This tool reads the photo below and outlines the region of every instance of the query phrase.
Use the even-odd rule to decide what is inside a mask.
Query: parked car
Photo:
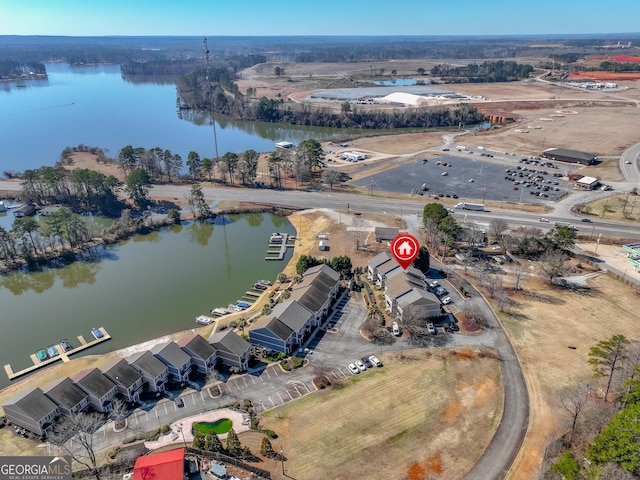
[[[434,335],[436,334],[436,330],[434,324],[430,322],[427,325],[427,329],[430,334]]]
[[[181,397],[177,397],[174,401],[175,405],[180,408],[184,407],[184,402],[182,398]]]
[[[352,374],[359,374],[360,372],[360,371],[354,363],[350,363],[347,368],[351,371]]]
[[[367,368],[361,360],[357,360],[355,363],[359,371],[364,372]]]
[[[370,355],[369,359],[374,366],[378,367],[382,367],[383,365],[379,359],[374,355]]]
[[[449,297],[445,297],[442,301],[443,304],[447,305],[452,303],[452,299]]]
[[[460,329],[458,325],[454,322],[451,322],[449,326],[449,329],[454,332],[459,331]]]
[[[365,357],[364,356],[361,360],[364,365],[368,368],[374,367],[373,366],[373,365],[369,358]]]
[[[399,327],[398,322],[393,322],[392,325],[392,332],[394,336],[400,336],[400,331]]]

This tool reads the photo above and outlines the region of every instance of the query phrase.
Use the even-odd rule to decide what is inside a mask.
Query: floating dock
[[[35,354],[30,355],[33,365],[24,369],[14,372],[10,364],[4,365],[5,372],[10,380],[11,380],[35,371],[41,368],[52,364],[58,361],[66,362],[70,361],[69,357],[74,354],[108,340],[111,339],[110,334],[102,327],[97,328],[102,332],[103,336],[104,337],[87,342],[82,335],[76,337],[81,345],[70,350],[65,353],[59,345],[55,345],[55,347],[59,353],[59,355],[41,362],[37,358]]]
[[[287,248],[294,247],[294,243],[290,243],[290,241],[295,242],[295,237],[291,236],[286,233],[280,233],[277,235],[281,240],[275,243],[270,241],[268,245],[267,254],[264,260],[283,260],[284,256],[286,252]]]

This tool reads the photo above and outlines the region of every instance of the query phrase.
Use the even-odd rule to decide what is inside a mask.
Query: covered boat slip
[[[98,328],[104,336],[88,342],[80,334],[77,338],[80,344],[79,346],[65,352],[59,345],[54,346],[58,350],[58,355],[40,362],[35,353],[30,355],[33,365],[24,369],[14,372],[10,364],[3,365],[9,379],[12,380],[21,376],[32,372],[61,360],[64,362],[70,361],[69,356],[108,340],[112,338],[110,335],[102,326]]]

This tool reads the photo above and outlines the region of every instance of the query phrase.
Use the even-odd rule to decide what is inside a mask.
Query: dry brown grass
[[[331,478],[352,479],[395,478],[404,478],[412,472],[442,470],[443,478],[459,478],[472,466],[489,442],[501,416],[502,396],[498,361],[476,357],[459,359],[444,352],[427,358],[421,350],[408,353],[404,360],[382,357],[385,367],[348,379],[343,387],[324,390],[269,412],[261,419],[261,425],[274,430],[280,437],[273,442],[277,449],[281,445],[288,460],[285,465],[288,475],[307,480],[327,478],[327,472],[331,472]],[[281,479],[280,464],[267,460],[266,465],[276,479]]]
[[[595,386],[599,382],[591,378],[592,370],[587,362],[589,348],[600,340],[609,338],[614,334],[621,333],[630,338],[638,338],[637,312],[640,308],[640,297],[635,290],[604,274],[588,280],[591,290],[587,295],[549,287],[537,280],[527,279],[523,292],[512,297],[518,304],[511,315],[501,314],[502,322],[521,360],[530,395],[531,413],[529,428],[525,442],[509,478],[514,479],[537,478],[544,450],[549,441],[560,435],[566,427],[558,397],[559,390],[580,380],[586,380]]]
[[[630,221],[636,221],[640,220],[640,202],[636,195],[618,194],[598,199],[592,202],[587,203],[584,207],[580,207],[580,212],[607,220]]]

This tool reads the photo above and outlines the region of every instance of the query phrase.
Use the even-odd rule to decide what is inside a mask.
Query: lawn
[[[286,473],[292,477],[307,480],[333,478],[359,480],[385,478],[421,478],[420,472],[442,472],[441,478],[460,478],[477,460],[492,437],[501,416],[503,396],[498,361],[487,357],[481,358],[474,351],[466,350],[455,353],[445,350],[430,356],[423,350],[406,353],[403,357],[383,357],[384,368],[370,370],[358,376],[350,377],[341,385],[332,387],[268,412],[260,420],[261,427],[274,430],[280,437],[273,441],[274,449],[284,451]],[[277,479],[281,478],[279,461],[267,460],[265,465]]]

